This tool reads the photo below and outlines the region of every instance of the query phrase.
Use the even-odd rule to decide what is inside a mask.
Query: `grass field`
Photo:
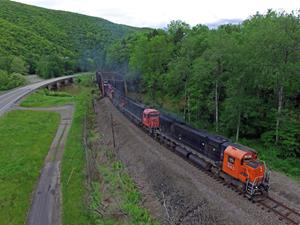
[[[61,179],[63,199],[63,225],[90,224],[118,224],[108,218],[103,218],[95,217],[92,211],[93,205],[101,194],[96,188],[93,192],[88,192],[86,184],[85,157],[82,142],[83,122],[85,115],[92,112],[87,110],[91,109],[91,103],[92,97],[91,92],[93,88],[90,77],[80,77],[75,83],[74,87],[67,87],[60,92],[51,93],[42,90],[26,98],[21,106],[56,106],[71,103],[75,104],[75,111],[72,125],[65,148],[62,164],[62,170]],[[123,211],[125,211],[130,217],[133,224],[154,224],[146,210],[140,207],[141,196],[130,177],[122,170],[123,167],[120,162],[112,161],[111,164],[103,165],[99,168],[105,176],[106,183],[110,186],[111,193],[120,195],[123,200],[121,206]],[[121,191],[114,188],[116,183],[123,186]],[[92,185],[99,185],[99,182]],[[94,199],[92,202],[88,199]]]
[[[87,109],[87,105],[91,102],[91,89],[87,87],[80,86],[77,90],[72,90],[71,93],[75,95],[75,111],[72,126],[68,138],[63,158],[62,167],[62,174],[61,178],[63,198],[63,224],[66,225],[87,224],[91,224],[89,213],[87,209],[87,205],[85,201],[86,192],[85,181],[85,163],[84,152],[82,144],[82,138],[83,120]]]
[[[11,225],[17,225],[24,224],[26,219],[26,214],[30,205],[32,192],[38,180],[39,174],[42,167],[49,148],[58,126],[59,116],[57,113],[49,112],[23,111],[11,111],[0,118],[0,224]]]
[[[65,92],[59,92],[49,91],[45,89],[36,92],[28,96],[25,100],[21,102],[20,106],[27,107],[40,107],[55,106],[59,106],[74,102],[74,97],[71,95]]]
[[[37,107],[58,106],[73,103],[75,106],[75,111],[72,126],[70,130],[65,148],[62,164],[62,170],[61,179],[63,199],[63,214],[62,219],[64,225],[68,224],[72,225],[81,224],[90,224],[91,222],[85,201],[84,201],[86,193],[85,182],[85,162],[84,153],[82,145],[82,132],[83,120],[87,109],[87,105],[91,103],[91,76],[83,76],[75,79],[75,84],[71,87],[65,87],[62,91],[52,92],[45,90],[41,90],[27,97],[21,104],[21,106],[28,107]]]

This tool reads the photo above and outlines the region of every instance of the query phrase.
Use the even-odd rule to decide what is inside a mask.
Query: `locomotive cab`
[[[160,120],[159,118],[160,114],[158,110],[152,109],[145,109],[143,112],[142,119],[143,125],[148,128],[153,129],[158,129],[160,125]]]
[[[266,165],[262,162],[257,159],[257,152],[254,150],[244,146],[240,145],[229,145],[224,152],[223,164],[222,169],[225,173],[234,178],[242,184],[243,190],[247,195],[251,198],[257,195],[263,195],[267,193],[269,185],[268,184],[268,179],[269,181]]]

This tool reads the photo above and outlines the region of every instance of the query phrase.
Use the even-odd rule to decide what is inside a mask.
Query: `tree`
[[[6,71],[0,70],[0,90],[8,90],[22,85],[26,83],[26,81],[23,75],[16,73],[8,74]]]
[[[175,20],[177,21],[171,21],[169,25],[168,23],[167,30],[168,32],[172,37],[175,44],[180,43],[182,41],[183,37],[185,37],[190,29],[190,26],[186,23],[180,20]]]
[[[207,49],[203,54],[203,56],[212,66],[212,71],[210,71],[210,72],[214,79],[214,88],[215,110],[215,129],[217,133],[219,130],[219,103],[220,97],[221,83],[222,77],[226,70],[225,66],[226,60],[226,58],[228,54],[228,50],[232,44],[229,42],[233,39],[230,39],[229,35],[225,30],[221,29],[219,30],[211,31],[211,32],[208,37],[208,43],[209,47]]]
[[[130,68],[130,72],[137,75],[136,78],[142,73],[142,80],[145,85],[147,91],[151,94],[151,98],[154,100],[158,93],[163,90],[164,78],[168,70],[168,65],[172,57],[173,49],[173,45],[169,42],[168,37],[165,32],[155,36],[149,40],[147,36],[143,35],[138,39],[131,55],[129,64]]]
[[[17,73],[22,74],[24,75],[28,73],[28,68],[25,61],[20,57],[14,56],[12,59],[10,66],[10,68],[8,72],[11,73]]]
[[[13,56],[0,56],[0,70],[5,71],[9,73],[11,68],[11,63],[13,59]]]
[[[299,84],[300,56],[300,29],[299,16],[294,14],[278,13],[270,11],[265,15],[256,14],[251,20],[246,22],[244,26],[247,33],[248,40],[251,44],[252,50],[255,54],[254,57],[261,73],[260,81],[264,87],[273,89],[275,92],[274,98],[277,98],[277,112],[275,118],[275,143],[278,144],[280,140],[280,136],[281,122],[286,115],[284,115],[285,99],[288,99],[288,95],[295,95],[297,92],[296,84]]]
[[[41,76],[45,78],[51,78],[61,76],[63,73],[64,75],[64,63],[62,58],[58,56],[54,55],[50,55],[48,56],[43,56],[38,63],[37,68],[37,73]]]

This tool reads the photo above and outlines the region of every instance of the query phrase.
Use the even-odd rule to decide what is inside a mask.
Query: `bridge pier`
[[[72,85],[74,81],[73,78],[69,78],[64,80],[63,80],[52,83],[47,85],[46,88],[49,90],[55,91],[60,89],[65,86],[70,85]]]
[[[64,82],[65,85],[68,85],[73,84],[73,78],[68,78],[70,79],[65,79]]]
[[[53,84],[49,84],[47,87],[48,90],[53,91],[57,90],[58,88],[57,83],[51,83]]]

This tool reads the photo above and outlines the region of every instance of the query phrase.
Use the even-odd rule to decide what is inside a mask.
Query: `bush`
[[[0,70],[0,90],[8,90],[25,84],[26,82],[26,80],[24,76],[18,73],[16,73],[8,74],[7,72],[3,71]]]
[[[73,97],[72,95],[66,92],[56,91],[49,91],[47,88],[46,90],[45,88],[44,93],[46,96],[62,97]]]
[[[297,117],[294,115],[290,115],[290,119],[288,120],[286,119],[283,124],[278,133],[279,137],[279,141],[278,141],[277,145],[275,145],[275,132],[274,130],[270,131],[268,131],[262,134],[261,139],[265,146],[276,146],[277,149],[278,156],[283,159],[291,157],[291,158],[300,156],[300,143],[299,136],[300,124],[295,118]]]
[[[37,65],[37,72],[39,76],[47,79],[48,78],[58,77],[63,75],[64,73],[64,64],[63,60],[60,56],[54,55],[51,55],[47,56],[42,56]]]

